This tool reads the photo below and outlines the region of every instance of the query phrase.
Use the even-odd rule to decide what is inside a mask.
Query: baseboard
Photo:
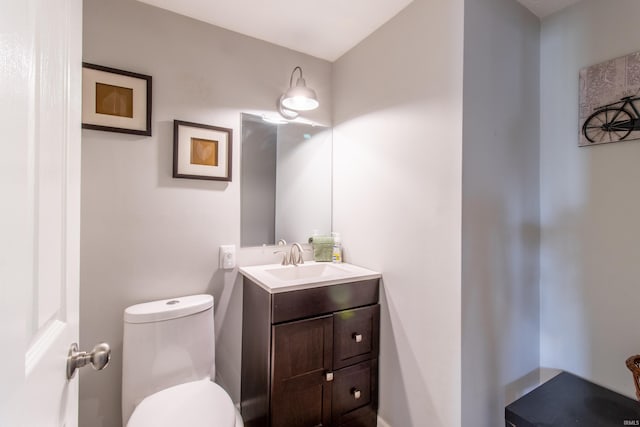
[[[383,419],[379,416],[377,418],[377,427],[390,427],[392,426]]]

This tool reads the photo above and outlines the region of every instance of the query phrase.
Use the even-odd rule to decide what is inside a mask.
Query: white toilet
[[[213,297],[209,295],[195,295],[140,304],[128,307],[124,313],[123,363],[122,386],[122,409],[123,425],[129,427],[243,427],[242,420],[231,399],[225,391],[213,381],[215,377],[215,350],[213,304]]]

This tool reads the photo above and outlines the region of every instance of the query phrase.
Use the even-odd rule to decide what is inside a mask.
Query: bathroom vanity
[[[241,411],[246,427],[309,427],[324,426],[375,427],[377,422],[379,329],[379,273],[347,264],[308,263],[300,266],[282,267],[278,265],[246,267],[239,269],[244,276],[243,301]]]

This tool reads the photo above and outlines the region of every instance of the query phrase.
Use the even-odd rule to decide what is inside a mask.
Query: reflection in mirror
[[[331,230],[331,178],[332,132],[331,128],[295,122],[276,124],[264,121],[261,117],[244,113],[242,118],[241,195],[241,246],[245,247],[275,244],[281,238],[289,242],[306,242],[313,233],[329,234]]]

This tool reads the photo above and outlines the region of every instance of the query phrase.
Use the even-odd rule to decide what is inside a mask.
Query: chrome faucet
[[[300,243],[294,242],[289,249],[287,254],[287,250],[278,250],[274,251],[274,254],[279,253],[283,254],[281,265],[285,266],[290,265],[296,266],[300,264],[304,264],[303,254],[303,249]],[[283,246],[278,244],[277,246]]]
[[[283,259],[282,257],[281,265],[285,266],[289,265],[290,259],[290,253],[286,253],[288,252],[285,250],[277,250],[273,252],[274,254],[281,253],[283,254]]]
[[[295,266],[299,264],[304,264],[303,256],[302,254],[303,250],[301,245],[299,244],[301,243],[294,242],[291,246],[289,254],[289,263]]]

